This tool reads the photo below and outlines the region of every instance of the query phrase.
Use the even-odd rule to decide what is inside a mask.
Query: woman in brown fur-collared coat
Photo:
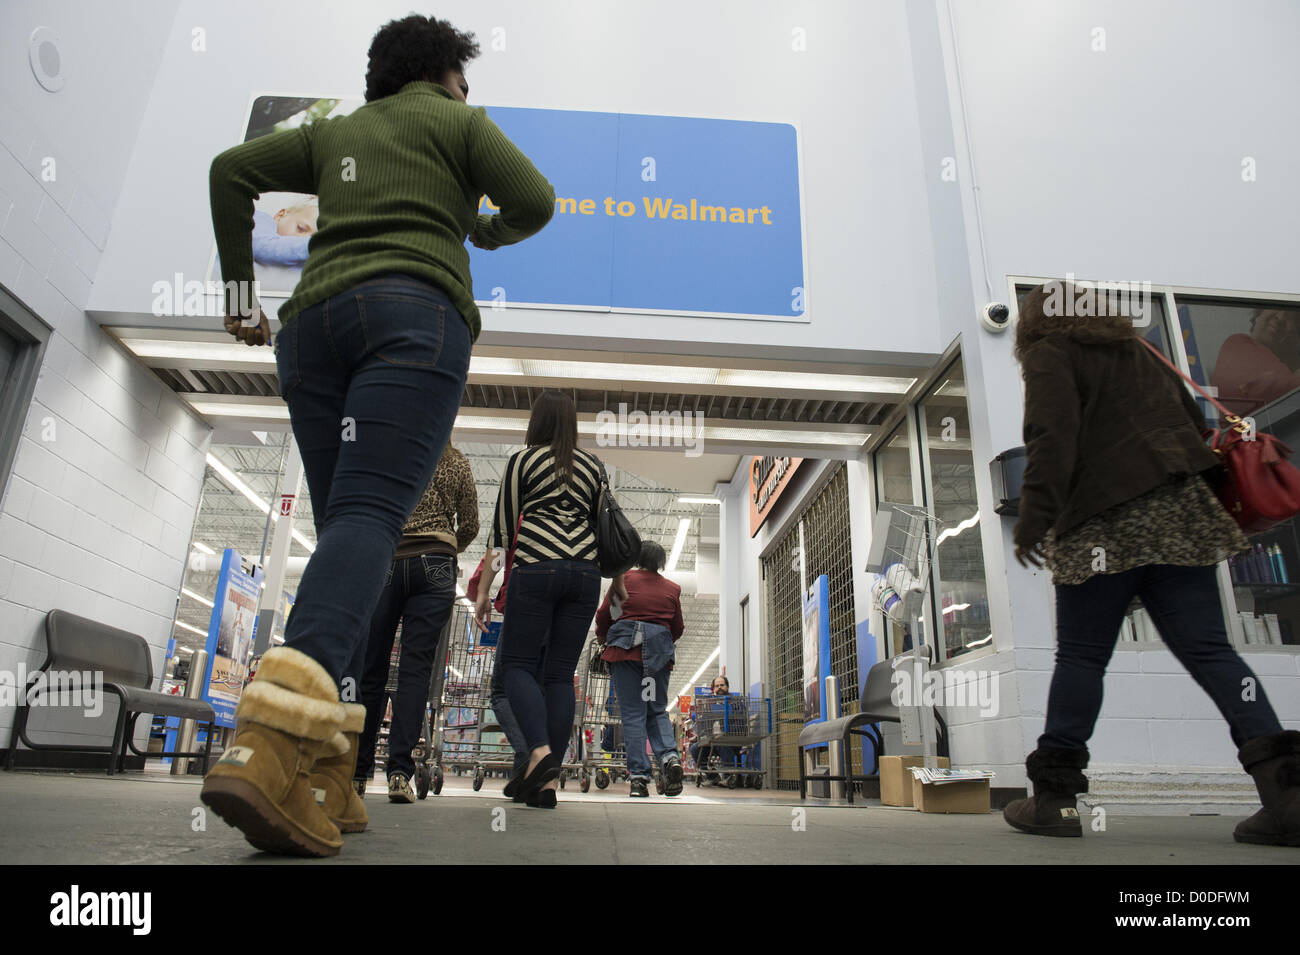
[[[1101,707],[1104,673],[1129,604],[1139,596],[1169,649],[1214,701],[1228,723],[1244,768],[1255,778],[1263,809],[1238,825],[1233,836],[1240,842],[1300,845],[1300,732],[1283,730],[1258,680],[1230,645],[1225,629],[1214,565],[1248,544],[1207,483],[1219,465],[1201,437],[1205,418],[1181,381],[1143,345],[1129,317],[1104,314],[1106,298],[1065,283],[1050,283],[1032,291],[1021,306],[1015,348],[1025,382],[1024,437],[1028,454],[1014,547],[1018,562],[1051,569],[1055,586],[1058,646],[1043,734],[1025,764],[1035,795],[1009,804],[1003,815],[1014,828],[1041,835],[1081,836],[1076,795],[1087,791],[1088,743]]]

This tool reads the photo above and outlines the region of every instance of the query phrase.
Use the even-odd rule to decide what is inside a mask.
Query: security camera
[[[980,321],[982,326],[990,332],[997,333],[1004,331],[1009,326],[1009,310],[1006,305],[999,303],[989,303],[984,306],[980,313]]]

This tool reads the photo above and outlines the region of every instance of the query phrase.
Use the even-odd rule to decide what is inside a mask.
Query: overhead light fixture
[[[178,620],[174,622],[175,626],[197,634],[206,638],[208,633],[182,621]]]
[[[211,608],[215,606],[214,602],[204,597],[197,593],[186,588],[182,588],[181,593]]]
[[[157,339],[122,338],[122,344],[140,358],[163,360],[178,360],[232,364],[261,364],[274,366],[277,361],[273,350],[253,348],[232,342],[213,342]]]
[[[274,403],[247,403],[223,402],[218,400],[196,399],[190,398],[189,403],[196,413],[206,416],[252,418],[263,420],[290,420],[287,406],[277,399],[273,399]]]
[[[771,372],[765,370],[647,364],[507,358],[476,356],[471,358],[469,376],[546,378],[567,380],[648,381],[665,384],[771,389],[773,382]],[[916,378],[827,374],[800,372],[781,372],[780,387],[787,389],[836,392],[871,392],[903,395],[912,387]]]
[[[696,432],[695,439],[702,445],[713,442],[747,445],[764,444],[790,447],[825,446],[837,448],[859,448],[872,437],[872,430],[825,431],[812,428],[805,430],[780,430],[768,428],[706,426]],[[223,401],[211,398],[187,395],[186,399],[196,414],[211,418],[235,418],[289,422],[288,408],[277,398],[246,402]],[[492,439],[511,444],[527,432],[527,415],[511,416],[462,414],[457,416],[453,425],[454,430],[492,433]],[[589,420],[578,420],[578,431],[583,437],[596,438],[602,434],[602,425],[593,417]]]
[[[683,496],[677,499],[678,503],[711,505],[721,505],[721,500],[711,497],[699,497]]]
[[[192,542],[192,547],[197,550],[205,554],[212,556],[216,555],[216,551],[207,545],[197,540]]]
[[[771,389],[773,375],[767,370],[612,362],[579,361],[483,356],[472,356],[469,369],[470,378],[506,377],[561,380],[648,381],[665,384]],[[132,337],[124,337],[121,342],[139,358],[169,361],[237,365],[253,364],[275,366],[275,356],[270,349],[251,349],[229,341],[201,341]],[[787,389],[836,393],[861,392],[904,395],[917,380],[912,377],[846,375],[803,372],[781,372],[780,387]]]
[[[270,513],[271,519],[275,523],[279,518],[279,514],[271,512],[270,505],[238,477],[236,473],[212,454],[208,453],[206,457],[207,463],[229,484],[243,495],[264,514]],[[296,529],[291,529],[292,536],[312,554],[316,550],[315,545],[307,539]]]
[[[665,573],[670,573],[676,569],[677,563],[685,543],[686,537],[694,518],[684,517],[679,520],[679,528],[667,563],[665,567]]]

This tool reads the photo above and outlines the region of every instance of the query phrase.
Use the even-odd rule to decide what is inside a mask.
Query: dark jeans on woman
[[[365,727],[359,741],[355,778],[368,780],[373,776],[376,740],[389,696],[387,690],[396,627],[401,621],[402,635],[397,690],[393,697],[386,776],[401,774],[411,779],[416,771],[411,752],[419,737],[429,695],[432,671],[438,649],[439,641],[456,599],[457,560],[449,554],[429,554],[395,560],[390,566],[389,577],[380,596],[364,648],[363,675],[360,682],[361,701],[366,707]]]
[[[631,778],[649,780],[651,764],[646,751],[647,737],[661,768],[667,760],[677,757],[675,734],[671,721],[667,714],[669,667],[664,667],[652,675],[644,674],[642,662],[637,660],[612,662],[608,664],[612,684],[615,688],[623,729],[628,773]],[[654,694],[650,700],[644,699],[646,687],[642,680],[651,678]]]
[[[554,560],[514,565],[511,574],[503,623],[504,653],[498,655],[499,663],[504,662],[504,681],[510,707],[521,728],[529,750],[548,745],[557,759],[563,759],[572,730],[575,707],[573,677],[598,603],[601,577],[592,561]]]
[[[1279,732],[1281,727],[1261,684],[1230,644],[1224,625],[1214,566],[1148,565],[1120,573],[1097,575],[1078,585],[1056,586],[1058,647],[1048,702],[1045,731],[1038,741],[1039,748],[1084,749],[1093,731],[1102,703],[1104,672],[1116,643],[1123,617],[1133,597],[1138,595],[1165,643],[1200,686],[1209,694],[1229,724],[1232,739],[1239,747],[1248,740]]]
[[[513,713],[505,690],[503,656],[503,647],[505,640],[504,625],[499,633],[493,672],[490,684],[490,700],[495,716],[514,752],[513,771],[517,771],[527,763],[530,752],[522,729]]]
[[[293,432],[300,450],[317,528],[317,545],[300,582],[294,609],[287,622],[285,645],[314,658],[337,683],[352,660],[358,643],[365,636],[403,527],[423,493],[450,436],[467,375],[471,341],[467,324],[441,289],[403,276],[388,276],[360,284],[305,310],[285,324],[275,343],[281,393],[288,405]]]

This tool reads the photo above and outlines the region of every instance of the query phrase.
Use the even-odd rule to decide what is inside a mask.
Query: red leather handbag
[[[1207,393],[1204,389],[1170,362],[1151,343],[1141,339],[1150,351],[1218,409],[1231,428],[1226,431],[1207,429],[1203,434],[1224,466],[1225,476],[1216,492],[1220,502],[1243,530],[1252,533],[1266,530],[1300,513],[1300,471],[1287,460],[1293,450],[1274,437],[1254,430],[1252,425],[1230,411]]]

